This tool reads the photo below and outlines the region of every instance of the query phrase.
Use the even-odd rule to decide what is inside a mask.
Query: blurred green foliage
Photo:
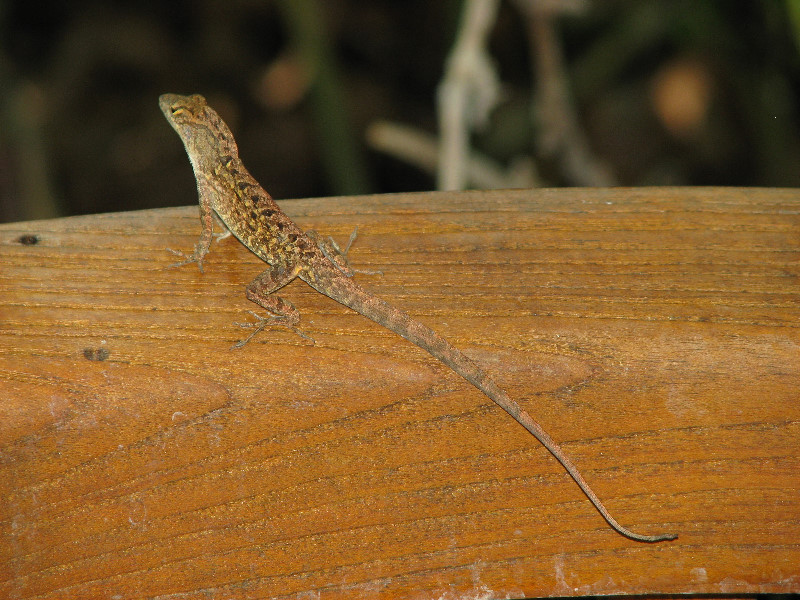
[[[37,3],[5,2],[0,9],[0,221],[195,203],[191,172],[180,145],[158,112],[156,98],[161,92],[203,93],[233,126],[246,165],[276,198],[432,189],[434,179],[399,160],[368,149],[363,132],[374,119],[393,120],[435,134],[435,94],[458,21],[460,1],[384,0],[176,0],[172,2],[70,1],[43,0]],[[798,107],[800,60],[800,1],[694,0],[596,0],[584,14],[562,16],[557,22],[566,63],[565,75],[591,148],[626,185],[798,186],[800,154]],[[491,51],[504,86],[504,100],[493,115],[491,126],[474,140],[478,149],[500,162],[522,155],[533,156],[547,185],[570,185],[538,154],[536,125],[529,117],[538,82],[532,68],[524,18],[513,2],[504,1],[491,40]],[[659,101],[691,96],[692,90],[708,91],[700,118],[679,130],[671,126]]]

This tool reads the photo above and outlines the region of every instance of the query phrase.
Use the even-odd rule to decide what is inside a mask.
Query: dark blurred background
[[[377,121],[387,121],[437,136],[436,93],[460,23],[461,0],[185,0],[125,2],[90,0],[0,1],[0,221],[10,221],[196,203],[193,176],[180,142],[157,108],[157,96],[163,92],[202,93],[232,126],[246,166],[276,198],[320,196],[435,189],[437,179],[430,171],[368,144],[367,132]],[[599,0],[573,3],[578,9],[554,15],[550,22],[562,60],[563,76],[580,130],[594,158],[608,170],[611,183],[622,185],[800,186],[800,142],[797,101],[800,90],[800,4],[795,0]],[[501,82],[501,98],[486,127],[472,137],[475,149],[502,167],[528,156],[537,186],[585,185],[543,148],[541,136],[549,117],[535,100],[541,95],[543,73],[537,69],[537,56],[548,52],[517,2],[501,2],[488,47]]]

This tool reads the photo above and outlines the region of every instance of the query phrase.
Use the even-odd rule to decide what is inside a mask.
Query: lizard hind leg
[[[237,323],[239,327],[252,328],[253,332],[244,339],[234,344],[233,348],[240,348],[247,344],[250,340],[267,327],[276,326],[286,327],[305,339],[313,342],[315,341],[296,327],[300,319],[300,315],[296,308],[289,302],[275,295],[273,293],[297,277],[297,269],[289,269],[276,267],[264,271],[246,287],[246,297],[266,310],[270,315],[265,317],[252,311],[248,311],[258,320],[255,322]]]
[[[322,253],[327,257],[341,273],[348,277],[352,277],[356,273],[372,275],[378,274],[382,275],[382,271],[364,270],[356,269],[350,266],[347,255],[358,234],[358,227],[356,226],[351,234],[343,251],[331,236],[327,241],[320,238],[319,234],[313,230],[306,231],[306,235],[313,240]]]

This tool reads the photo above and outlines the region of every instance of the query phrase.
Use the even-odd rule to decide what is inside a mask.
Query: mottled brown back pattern
[[[202,97],[163,94],[158,102],[166,118],[182,139],[196,175],[203,228],[200,240],[191,254],[181,264],[196,262],[200,267],[212,241],[213,213],[217,214],[229,231],[270,266],[247,287],[246,296],[269,312],[271,316],[261,317],[252,334],[236,346],[240,347],[270,324],[289,327],[303,335],[296,327],[300,317],[295,308],[272,293],[298,276],[320,292],[412,342],[445,364],[488,396],[540,441],[559,461],[609,524],[619,533],[633,540],[644,542],[654,542],[676,539],[676,534],[646,535],[636,534],[621,525],[613,518],[565,453],[537,422],[514,401],[476,364],[434,331],[362,288],[351,279],[352,273],[335,250],[321,243],[313,232],[303,233],[281,210],[271,197],[248,172],[239,158],[236,143],[228,127]]]

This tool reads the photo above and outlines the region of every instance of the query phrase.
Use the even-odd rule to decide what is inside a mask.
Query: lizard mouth
[[[171,121],[184,115],[190,116],[197,113],[206,103],[205,98],[199,95],[185,96],[176,94],[166,93],[159,96],[159,107],[167,119]]]

